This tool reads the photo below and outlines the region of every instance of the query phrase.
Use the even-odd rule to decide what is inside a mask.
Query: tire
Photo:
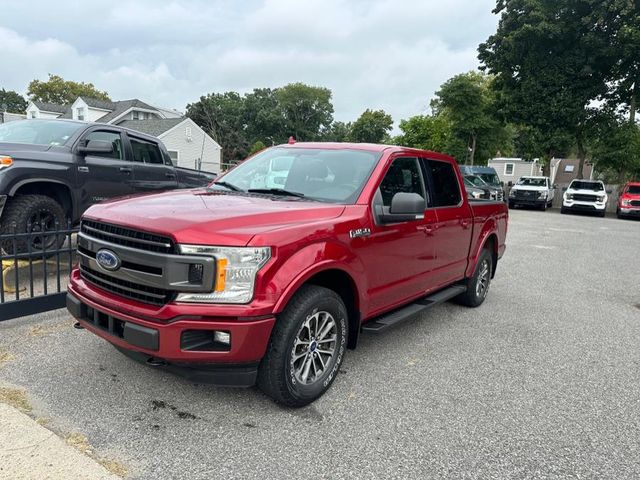
[[[467,291],[464,293],[454,298],[456,302],[463,305],[474,308],[479,306],[484,302],[490,286],[493,266],[492,255],[488,249],[484,248],[481,253],[478,260],[473,276],[466,281]],[[484,286],[480,287],[481,281]]]
[[[624,217],[621,213],[619,207],[616,211],[616,215],[618,219],[623,219]]]
[[[561,214],[567,214],[568,212],[568,211],[563,205],[561,208]]]
[[[541,206],[540,208],[542,211],[546,211],[547,209],[547,202],[545,201]]]
[[[514,209],[515,207],[515,203],[510,201],[509,200],[508,205],[509,209]]]
[[[302,407],[312,402],[324,394],[334,381],[346,353],[348,337],[348,318],[346,308],[341,298],[332,290],[314,285],[304,285],[293,297],[285,309],[278,317],[268,345],[266,353],[259,367],[257,384],[262,391],[279,403],[291,407]],[[320,353],[321,344],[329,345],[321,350],[328,352],[332,355]],[[331,328],[327,333],[322,331]],[[334,337],[333,341],[327,340]]]
[[[598,212],[598,216],[602,218],[604,218],[606,215],[606,210],[601,211],[603,212]]]
[[[44,231],[66,228],[66,218],[63,208],[52,198],[42,195],[19,195],[8,200],[7,204],[4,210],[0,226],[0,234],[22,233]],[[7,254],[32,252],[36,253],[44,250],[54,250],[61,247],[65,240],[65,235],[54,236],[52,234],[18,239],[15,243],[11,240],[4,240],[0,246]]]

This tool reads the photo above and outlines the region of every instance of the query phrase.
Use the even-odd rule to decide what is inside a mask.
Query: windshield
[[[626,193],[636,195],[640,195],[640,185],[633,185],[629,186]]]
[[[545,187],[546,185],[546,178],[521,177],[516,184],[517,185],[527,186],[540,187]]]
[[[212,188],[222,188],[244,190],[260,190],[267,194],[270,189],[275,194],[282,194],[284,190],[302,195],[307,198],[335,203],[354,203],[378,161],[382,153],[358,150],[342,149],[271,148],[245,161],[220,178],[220,185],[212,184]]]
[[[479,187],[483,187],[487,185],[488,184],[479,177],[480,176],[472,175],[468,175],[464,177],[468,182],[475,186]]]
[[[576,190],[585,190],[600,191],[604,190],[603,185],[599,182],[577,181],[573,181],[569,188]]]
[[[493,173],[478,173],[480,174],[475,174],[479,177],[485,182],[490,185],[499,187],[500,186],[500,180],[497,174]]]
[[[62,145],[80,128],[84,127],[84,125],[72,122],[68,122],[52,120],[22,120],[0,124],[0,142],[28,144],[43,145]]]

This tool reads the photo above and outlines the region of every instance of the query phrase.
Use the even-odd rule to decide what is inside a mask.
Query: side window
[[[81,143],[85,147],[88,143],[88,142],[93,140],[110,142],[113,146],[113,151],[109,153],[91,154],[93,156],[123,160],[124,159],[124,155],[122,139],[120,133],[105,131],[92,131],[84,137]]]
[[[165,162],[161,151],[157,144],[130,137],[130,140],[133,153],[133,161],[148,164],[158,164],[163,165]]]
[[[427,163],[433,182],[433,207],[457,206],[461,200],[460,188],[454,167],[450,163],[446,162],[432,160],[428,160]]]
[[[396,158],[393,162],[382,181],[379,188],[382,199],[383,206],[390,207],[393,196],[398,192],[416,193],[426,199],[423,177],[421,168],[417,158]]]

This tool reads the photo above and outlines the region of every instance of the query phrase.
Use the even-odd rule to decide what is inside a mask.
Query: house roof
[[[42,111],[60,113],[65,113],[69,107],[66,105],[62,105],[51,103],[36,101],[31,102],[40,110]]]
[[[114,110],[116,102],[108,101],[90,97],[79,97],[90,107],[106,110]]]
[[[157,137],[184,121],[186,117],[180,118],[158,119],[132,120],[127,120],[119,124],[119,126],[134,130]]]
[[[121,101],[113,102],[113,110],[109,113],[105,115],[97,120],[98,122],[107,123],[116,118],[129,109],[134,107],[141,108],[154,111],[157,111],[157,109],[137,99],[133,99]]]

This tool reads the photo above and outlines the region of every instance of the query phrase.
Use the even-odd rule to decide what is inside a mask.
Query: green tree
[[[478,156],[485,160],[493,156],[497,151],[508,148],[509,136],[504,124],[497,115],[495,96],[490,86],[492,79],[487,75],[477,72],[469,72],[457,75],[448,80],[441,86],[431,104],[432,109],[437,116],[445,115],[451,125],[452,133],[457,139],[456,145],[466,144],[467,152],[458,152],[458,159],[468,161],[472,166]]]
[[[395,137],[394,142],[401,145],[409,147],[442,152],[448,152],[452,139],[452,129],[451,124],[444,115],[438,116],[418,115],[400,121],[399,127],[402,132],[399,136]]]
[[[24,97],[16,92],[2,88],[0,91],[0,112],[4,111],[14,113],[24,114],[28,104]]]
[[[266,146],[262,141],[258,140],[251,147],[248,153],[249,156],[259,152],[265,149],[267,147]]]
[[[595,123],[595,127],[591,132],[593,140],[592,147],[592,157],[598,172],[602,173],[609,182],[623,183],[627,180],[640,178],[640,128],[619,116],[609,116]]]
[[[260,141],[267,145],[282,143],[286,141],[288,137],[285,132],[284,117],[276,93],[277,89],[263,88],[258,88],[249,93],[244,96],[244,122],[246,126],[246,135],[250,142],[253,143]]]
[[[352,124],[349,135],[349,139],[354,142],[365,143],[381,143],[392,129],[393,121],[392,117],[383,110],[379,110],[373,111],[368,109]]]
[[[320,138],[321,132],[332,124],[333,116],[333,106],[331,102],[331,91],[326,88],[310,86],[302,83],[293,83],[277,89],[275,94],[282,113],[284,124],[284,132],[286,136],[292,135],[296,140],[303,141],[315,140]]]
[[[244,98],[236,92],[226,92],[221,94],[215,93],[200,97],[199,101],[186,106],[186,115],[213,137],[222,147],[224,163],[231,163],[244,159],[249,151],[250,143],[246,135]]]
[[[349,122],[333,121],[329,127],[324,129],[321,133],[320,138],[322,141],[331,142],[344,142],[349,141],[350,132],[353,123]]]
[[[65,80],[61,76],[49,74],[49,77],[47,81],[34,80],[29,83],[27,94],[31,100],[64,105],[69,104],[76,100],[80,96],[94,98],[106,101],[111,101],[106,91],[98,91],[92,83],[77,82]]]
[[[610,45],[600,26],[593,24],[593,12],[604,3],[598,0],[498,0],[494,13],[501,15],[497,32],[479,47],[479,58],[487,70],[496,77],[492,85],[498,95],[499,109],[510,122],[525,125],[531,128],[547,150],[548,157],[554,149],[563,149],[562,144],[569,135],[575,144],[580,162],[577,176],[582,177],[584,164],[587,154],[587,134],[592,113],[591,103],[607,93],[607,77],[615,61],[611,54]]]

